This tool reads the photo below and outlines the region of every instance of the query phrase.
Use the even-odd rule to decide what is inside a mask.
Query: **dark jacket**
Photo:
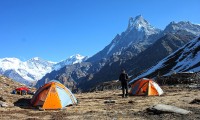
[[[127,82],[128,81],[128,77],[127,73],[124,73],[122,72],[119,77],[119,81],[123,82]]]

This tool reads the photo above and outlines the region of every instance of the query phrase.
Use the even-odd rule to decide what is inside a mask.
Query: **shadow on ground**
[[[17,106],[21,108],[28,109],[34,108],[30,103],[31,99],[26,98],[22,98],[20,99],[15,102],[14,101],[14,106]]]

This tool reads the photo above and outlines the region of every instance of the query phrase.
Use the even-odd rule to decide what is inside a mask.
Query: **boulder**
[[[148,112],[153,112],[155,114],[170,113],[174,113],[181,114],[185,115],[190,113],[192,112],[184,109],[169,105],[162,104],[158,104],[153,106],[152,106],[148,108],[147,109]]]

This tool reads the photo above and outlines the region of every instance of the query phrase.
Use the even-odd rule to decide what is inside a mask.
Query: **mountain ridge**
[[[117,34],[111,42],[110,44],[100,51],[93,56],[89,58],[84,62],[77,65],[66,66],[61,70],[48,74],[48,76],[44,76],[39,82],[38,80],[37,86],[40,86],[51,79],[56,79],[70,88],[78,87],[80,89],[87,91],[92,88],[102,83],[110,80],[114,80],[118,79],[118,75],[122,69],[120,68],[125,68],[132,78],[155,64],[168,55],[173,52],[177,49],[185,44],[192,39],[196,37],[196,34],[200,29],[194,34],[192,34],[196,31],[192,31],[193,27],[187,27],[187,25],[190,26],[187,22],[181,22],[180,26],[181,25],[186,27],[180,27],[179,25],[180,29],[176,29],[170,32],[166,32],[166,28],[163,30],[156,29],[155,27],[147,25],[147,21],[140,16],[135,16],[139,18],[137,18],[130,18],[127,29],[123,32],[121,34]],[[148,34],[143,27],[143,30],[141,25],[135,24],[134,20],[137,21],[137,19],[140,19],[144,25],[151,30],[158,31],[156,32],[149,32],[153,34]],[[161,52],[153,53],[153,50],[147,49],[149,48],[155,44],[157,44],[154,49],[159,46],[166,52],[162,56]],[[148,62],[141,63],[141,61],[147,59],[142,55],[145,50],[145,54],[156,54],[160,57],[147,57],[149,58]],[[173,24],[169,24],[166,26],[172,26],[170,25],[176,26]],[[160,39],[160,42],[156,42]],[[141,69],[135,69],[139,67]]]
[[[200,72],[200,37],[198,37],[194,39],[168,56],[163,59],[158,63],[154,66],[150,68],[150,69],[146,71],[142,74],[138,76],[131,81],[129,82],[133,82],[133,81],[138,79],[142,77],[157,77],[155,76],[159,74],[158,73],[162,75],[170,75],[174,73],[183,72]]]

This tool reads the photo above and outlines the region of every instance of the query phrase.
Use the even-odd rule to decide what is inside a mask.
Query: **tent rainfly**
[[[143,78],[141,79],[140,79],[134,82],[131,86],[130,94],[133,95],[139,95],[144,96],[142,95],[147,96],[159,96],[163,94],[163,91],[157,83],[151,79]]]
[[[34,106],[38,106],[43,108],[41,109],[61,109],[69,105],[77,104],[77,101],[75,97],[69,89],[64,86],[64,85],[59,82],[55,80],[54,80],[47,83],[38,89],[34,95],[31,100],[31,104]]]

